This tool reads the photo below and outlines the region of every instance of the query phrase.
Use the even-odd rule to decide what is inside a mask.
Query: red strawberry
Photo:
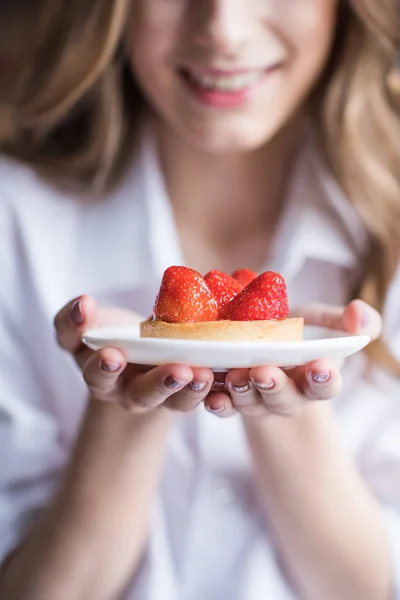
[[[154,318],[171,323],[198,322],[213,321],[218,319],[218,305],[216,300],[210,291],[201,274],[194,270],[180,266],[171,266],[165,271],[153,310]]]
[[[212,270],[205,275],[204,279],[217,301],[220,308],[221,308],[236,296],[243,288],[241,284],[227,274],[216,270]]]
[[[288,314],[288,301],[285,281],[279,274],[272,272],[266,272],[255,279],[246,287],[229,303],[225,307],[223,311],[222,318],[235,321],[270,320],[278,320],[287,318]]]
[[[240,269],[235,271],[232,275],[232,277],[245,287],[252,281],[258,277],[257,273],[249,269]]]

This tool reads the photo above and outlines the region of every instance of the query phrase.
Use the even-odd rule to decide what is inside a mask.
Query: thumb
[[[365,302],[361,300],[354,300],[345,307],[341,307],[323,304],[312,304],[292,310],[289,316],[298,317],[303,317],[306,325],[311,325],[346,331],[352,334],[360,334],[369,335],[372,340],[379,338],[382,328],[382,320],[380,315],[375,309]]]

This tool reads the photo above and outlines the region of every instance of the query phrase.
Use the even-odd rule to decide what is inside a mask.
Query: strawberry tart
[[[195,270],[180,266],[172,266],[165,271],[155,303],[152,318],[141,323],[141,337],[148,337],[219,341],[294,341],[303,339],[303,318],[288,318],[289,311],[286,285],[282,276],[273,272],[266,272],[258,276],[252,271],[245,269],[238,270],[231,276],[219,271],[211,271],[204,276]]]

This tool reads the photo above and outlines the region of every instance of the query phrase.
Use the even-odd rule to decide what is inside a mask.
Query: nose
[[[251,7],[253,0],[194,0],[196,8],[192,8],[194,14],[193,35],[196,41],[201,44],[215,47],[222,51],[229,53],[235,51],[247,42],[254,33],[255,19],[252,21],[254,11]]]

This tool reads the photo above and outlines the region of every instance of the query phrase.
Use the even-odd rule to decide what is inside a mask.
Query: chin
[[[194,149],[212,154],[226,154],[250,152],[255,151],[270,141],[274,136],[279,128],[278,126],[269,125],[262,128],[259,123],[255,124],[246,122],[244,118],[240,124],[235,126],[228,123],[210,127],[206,125],[202,126],[190,127],[186,124],[182,124],[180,128],[183,135],[187,141]]]

